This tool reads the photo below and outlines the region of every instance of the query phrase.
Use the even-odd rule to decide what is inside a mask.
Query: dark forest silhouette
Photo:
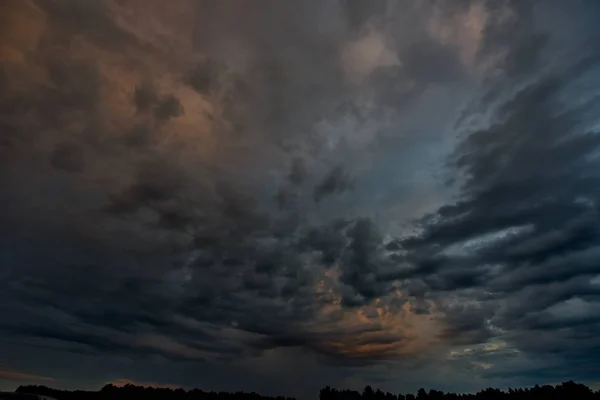
[[[319,400],[432,400],[453,399],[470,400],[489,399],[498,400],[502,399],[519,400],[565,400],[569,399],[578,400],[600,400],[600,390],[594,391],[586,386],[572,381],[568,381],[555,386],[546,385],[527,388],[510,389],[506,391],[489,388],[473,394],[465,394],[445,393],[441,391],[420,389],[416,394],[399,394],[385,393],[378,389],[374,390],[368,385],[363,392],[348,390],[339,390],[328,387],[323,388],[319,394]],[[60,400],[134,400],[140,399],[157,400],[185,399],[220,400],[296,400],[293,398],[280,396],[276,397],[263,396],[255,393],[234,392],[207,392],[197,389],[191,390],[147,387],[131,385],[120,387],[108,384],[99,391],[77,391],[58,390],[42,386],[20,386],[15,392],[43,395]]]
[[[363,392],[347,390],[338,390],[328,387],[321,390],[319,396],[320,400],[434,400],[452,400],[456,399],[467,400],[498,400],[502,399],[513,400],[567,400],[571,399],[584,400],[600,400],[600,390],[595,392],[586,386],[572,381],[569,381],[555,386],[547,385],[541,386],[537,385],[531,388],[526,388],[510,389],[507,391],[489,388],[478,392],[474,394],[467,394],[445,393],[441,391],[433,390],[427,391],[421,387],[416,394],[400,394],[396,395],[388,392],[385,393],[380,390],[374,390],[369,386],[365,387]]]
[[[295,400],[295,398],[279,396],[275,397],[263,396],[254,392],[249,393],[243,392],[206,392],[199,389],[185,390],[181,388],[177,389],[165,388],[158,388],[139,386],[129,384],[122,386],[116,386],[109,383],[99,391],[85,391],[77,390],[73,391],[52,389],[45,386],[19,386],[15,392],[47,396],[60,400],[136,400],[140,399],[155,400],[173,400],[177,399],[196,400]]]

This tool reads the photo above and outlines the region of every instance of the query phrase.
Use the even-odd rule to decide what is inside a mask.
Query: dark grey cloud
[[[97,2],[89,4],[71,0],[38,0],[34,4],[46,12],[50,19],[51,25],[58,24],[64,29],[56,30],[57,39],[64,40],[68,40],[71,35],[85,35],[90,37],[97,43],[104,47],[112,48],[116,46],[120,46],[131,43],[135,41],[134,36],[130,34],[127,30],[121,28],[115,21],[110,9],[102,2]]]
[[[351,305],[355,302],[361,303],[366,302],[385,293],[386,291],[377,280],[378,267],[381,263],[381,258],[379,250],[381,243],[381,237],[376,226],[370,220],[358,219],[348,232],[348,236],[349,242],[344,257],[340,281],[352,287],[355,291],[352,298],[344,298],[343,301],[347,302]]]
[[[424,220],[422,234],[400,243],[416,267],[412,276],[424,282],[428,288],[428,296],[440,302],[448,328],[441,334],[447,339],[471,344],[503,339],[522,352],[555,357],[574,368],[570,370],[584,378],[590,376],[576,365],[589,363],[597,345],[585,332],[596,330],[597,316],[591,311],[597,304],[597,285],[590,281],[600,272],[593,261],[598,247],[597,216],[597,153],[600,142],[592,111],[598,106],[595,96],[574,103],[569,90],[581,80],[597,86],[593,76],[599,68],[595,58],[584,57],[567,68],[527,78],[521,88],[499,96],[492,117],[476,130],[468,130],[455,152],[452,163],[462,174],[461,198],[454,204],[441,207],[435,214]],[[454,295],[471,305],[445,305],[444,294],[459,289]]]
[[[81,172],[85,165],[84,153],[77,144],[64,143],[56,146],[52,154],[51,163],[55,168],[70,172]]]
[[[361,27],[372,18],[385,16],[385,12],[388,4],[387,0],[377,0],[367,3],[355,0],[343,0],[342,5],[349,23],[354,29],[358,29]]]
[[[305,163],[302,158],[294,158],[291,165],[289,175],[288,175],[290,183],[294,185],[299,185],[303,183],[307,177],[307,173]]]
[[[536,2],[496,1],[358,2],[352,1],[246,4],[225,1],[135,2],[100,1],[93,5],[69,0],[38,0],[32,12],[19,1],[8,10],[14,19],[27,15],[32,41],[0,42],[0,83],[0,187],[0,277],[7,287],[0,294],[0,336],[18,347],[29,365],[35,367],[34,346],[40,354],[61,353],[74,365],[94,357],[109,361],[98,374],[108,375],[112,364],[131,375],[151,370],[195,382],[196,368],[225,382],[234,375],[243,376],[241,390],[256,381],[290,385],[292,391],[330,376],[342,384],[360,385],[375,374],[388,383],[398,367],[405,381],[452,375],[458,386],[476,376],[502,381],[510,368],[527,378],[552,375],[540,367],[542,359],[583,380],[597,353],[598,306],[597,152],[597,58],[592,47],[555,59],[552,53],[568,35],[569,26],[545,29],[564,7],[555,2],[544,12]],[[453,109],[470,98],[455,141],[450,130]],[[439,185],[433,173],[455,178],[456,188]],[[61,358],[60,376],[74,376]],[[286,369],[292,356],[301,372]],[[470,361],[495,366],[479,371]]]
[[[133,100],[139,113],[140,112],[147,111],[154,107],[159,101],[159,97],[156,89],[152,83],[146,81],[141,84],[136,86]]]
[[[320,202],[324,197],[345,192],[352,189],[353,185],[353,179],[349,174],[340,167],[335,167],[330,170],[314,188],[313,193],[313,198],[315,202]]]
[[[163,97],[158,103],[154,113],[156,118],[160,120],[167,120],[171,118],[179,117],[184,111],[178,98],[171,94]]]
[[[347,244],[347,238],[345,234],[346,228],[350,225],[351,221],[345,220],[338,220],[319,228],[313,228],[308,231],[305,236],[301,239],[300,244],[303,248],[308,248],[319,253],[322,258],[322,262],[329,266],[339,259],[343,251]]]
[[[202,94],[208,94],[220,88],[218,87],[219,81],[219,75],[223,68],[216,60],[209,58],[196,66],[189,74],[187,78],[187,82],[193,89]]]
[[[443,45],[431,39],[424,39],[419,42],[414,42],[409,45],[405,52],[405,60],[399,69],[403,74],[407,74],[411,78],[430,83],[435,82],[456,80],[460,79],[464,71],[459,59],[458,49],[450,45]]]
[[[138,168],[136,180],[123,192],[112,195],[111,203],[106,209],[115,213],[134,212],[143,207],[150,207],[157,206],[177,197],[182,186],[182,174],[179,172],[181,167],[173,164],[170,160],[160,159],[151,159],[141,163]]]
[[[160,121],[166,121],[172,118],[179,117],[184,111],[179,99],[172,94],[159,94],[155,86],[150,82],[145,82],[136,86],[134,94],[133,100],[138,112],[147,112],[152,111],[156,119]]]
[[[100,85],[98,73],[92,62],[83,62],[75,60],[65,60],[59,55],[50,55],[46,62],[46,64],[50,79],[56,88],[50,92],[58,102],[52,105],[58,108],[62,111],[66,109],[89,108],[93,107],[98,103]]]
[[[123,140],[124,144],[128,147],[135,148],[143,148],[152,145],[156,141],[157,137],[157,132],[150,127],[142,124],[138,124],[131,128],[124,136]]]
[[[281,210],[291,205],[294,200],[294,193],[287,189],[282,187],[280,187],[277,191],[276,196],[275,194],[275,199],[280,210]]]
[[[483,43],[478,55],[482,58],[501,54],[501,61],[498,67],[509,76],[530,73],[541,67],[540,63],[543,51],[548,41],[548,33],[536,31],[535,7],[540,6],[534,1],[491,0],[486,4],[490,11],[490,19],[484,30]]]

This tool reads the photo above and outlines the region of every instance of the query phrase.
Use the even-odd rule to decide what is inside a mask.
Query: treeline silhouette
[[[21,393],[34,394],[51,397],[58,400],[173,400],[296,400],[295,398],[279,396],[275,397],[263,396],[254,392],[249,393],[243,392],[206,392],[199,389],[185,390],[181,388],[177,389],[165,388],[158,388],[139,386],[129,384],[122,386],[116,386],[109,383],[99,391],[85,391],[77,390],[73,391],[53,389],[45,386],[21,386],[17,388],[16,392]]]
[[[555,386],[547,385],[541,386],[537,385],[531,388],[519,388],[506,391],[489,388],[475,393],[467,394],[445,393],[441,391],[420,389],[414,394],[395,394],[374,389],[367,385],[362,392],[350,390],[338,390],[328,386],[322,389],[319,394],[319,400],[489,400],[600,400],[600,390],[594,391],[585,385],[569,381]],[[99,391],[72,391],[52,389],[45,386],[20,386],[15,392],[47,396],[60,400],[198,400],[296,400],[290,397],[273,397],[263,396],[256,393],[234,392],[206,392],[199,389],[190,390],[136,386],[130,384],[120,387],[110,384],[105,386]]]
[[[445,393],[441,391],[433,390],[427,391],[421,387],[416,394],[395,394],[387,392],[385,393],[378,389],[374,391],[370,386],[366,386],[363,392],[348,390],[338,390],[328,387],[321,390],[319,400],[572,400],[600,400],[600,390],[595,392],[586,386],[572,381],[569,381],[555,386],[547,385],[541,386],[537,385],[531,388],[526,388],[510,389],[507,391],[489,388],[473,394],[467,394]]]

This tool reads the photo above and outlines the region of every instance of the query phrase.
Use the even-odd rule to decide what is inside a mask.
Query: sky
[[[108,382],[235,391],[314,398],[323,385],[359,390],[367,384],[394,392],[413,392],[422,387],[461,392],[575,380],[597,387],[600,380],[600,132],[600,52],[599,3],[594,0],[289,0],[3,0],[0,18],[0,390],[12,390],[22,384],[43,384],[57,388],[98,389]]]

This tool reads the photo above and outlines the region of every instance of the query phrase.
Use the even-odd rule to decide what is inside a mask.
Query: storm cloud
[[[454,1],[313,1],[244,3],[206,0],[140,1],[9,0],[2,4],[0,27],[0,278],[5,284],[0,297],[0,366],[31,381],[50,380],[58,387],[94,387],[110,381],[131,380],[227,390],[250,390],[308,398],[325,384],[356,389],[375,378],[384,390],[406,391],[429,385],[459,392],[489,386],[599,379],[593,367],[600,354],[600,268],[598,121],[600,55],[593,45],[599,34],[591,2],[484,0]]]

